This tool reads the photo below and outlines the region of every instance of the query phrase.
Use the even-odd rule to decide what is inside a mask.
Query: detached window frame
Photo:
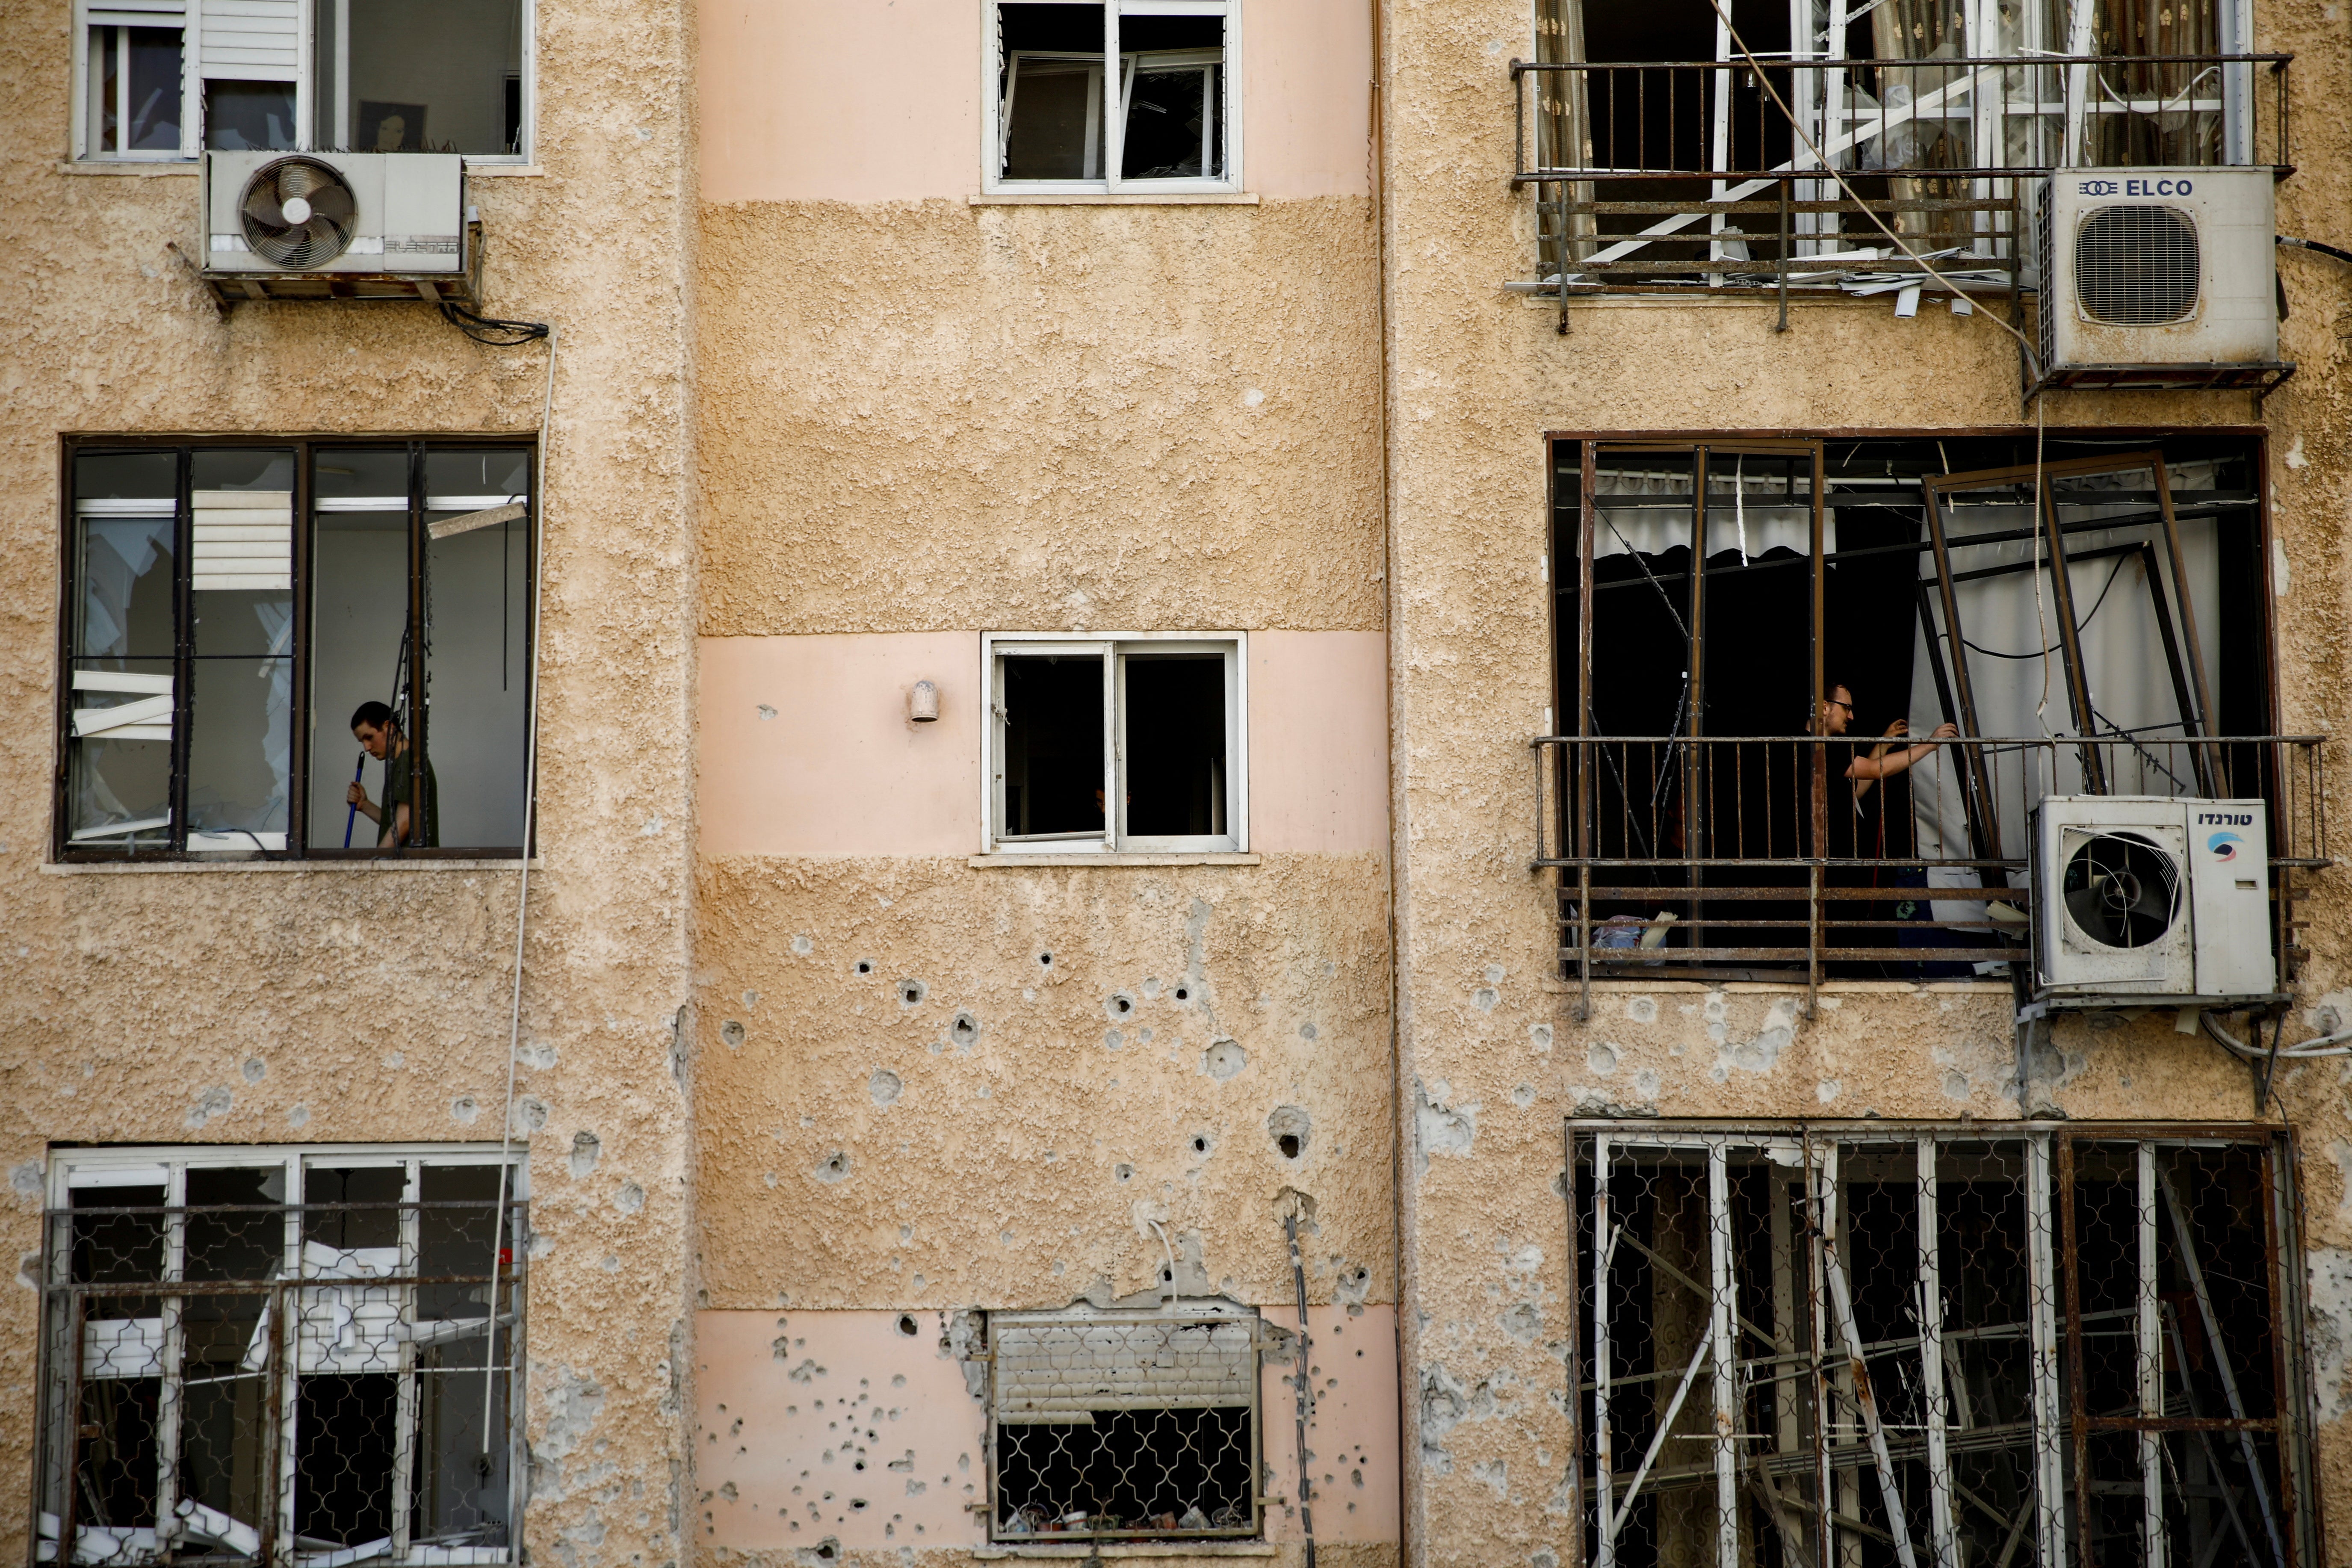
[[[1007,48],[997,0],[984,0],[982,27],[988,45],[983,53],[982,193],[989,195],[1131,195],[1235,194],[1244,190],[1241,39],[1243,0],[1036,0],[1075,11],[1097,9],[1103,16],[1103,52]],[[1130,177],[1122,174],[1126,127],[1138,76],[1155,70],[1214,69],[1218,91],[1204,95],[1203,149],[1223,142],[1223,173],[1218,176]],[[1031,64],[1056,73],[1090,66],[1088,159],[1096,173],[1079,179],[1009,178],[1004,170],[1021,76]],[[1222,20],[1222,46],[1140,51],[1120,47],[1121,17],[1135,19],[1188,17]],[[1104,94],[1110,90],[1101,61],[1119,60],[1116,87],[1118,113],[1104,113]]]
[[[1265,1356],[1295,1342],[1250,1308],[1222,1300],[1169,1300],[1156,1307],[990,1311],[985,1322],[988,1397],[987,1492],[990,1542],[1242,1542],[1262,1538],[1267,1504],[1261,1405]],[[1090,1437],[1098,1450],[1126,1441],[1150,1446],[1139,1427],[1145,1421],[1192,1430],[1168,1436],[1184,1461],[1203,1471],[1226,1470],[1223,1490],[1204,1473],[1202,1496],[1170,1495],[1167,1475],[1135,1478],[1132,1466],[1104,1491],[1096,1467],[1109,1461],[1077,1451]],[[1203,1457],[1202,1436],[1239,1427],[1237,1449]],[[1054,1426],[1064,1429],[1056,1439],[1024,1445],[1026,1435]],[[1132,1515],[1119,1510],[1137,1502],[1146,1506]]]
[[[1987,1563],[2007,1556],[2053,1568],[2127,1561],[2304,1568],[2319,1562],[2302,1223],[2293,1133],[2272,1125],[2063,1122],[1569,1122],[1566,1194],[1573,1268],[1564,1310],[1573,1452],[1568,1491],[1597,1568],[1650,1568],[1669,1557],[1732,1568],[1838,1563]]]
[[[1068,855],[1248,853],[1248,801],[1247,634],[1240,632],[1150,632],[1146,633],[987,633],[982,636],[982,677],[989,699],[982,760],[982,854]],[[1225,831],[1194,835],[1138,835],[1128,830],[1130,801],[1129,728],[1139,720],[1128,691],[1130,659],[1156,655],[1220,656],[1223,660],[1223,779],[1222,806]],[[1101,831],[1024,834],[1009,829],[1005,764],[1009,756],[1006,678],[1009,660],[1072,658],[1103,659],[1101,787],[1108,810]]]
[[[408,839],[378,848],[383,825],[334,802],[351,819],[350,847],[311,846],[311,809],[321,788],[339,795],[361,751],[348,731],[349,710],[319,713],[320,647],[316,611],[322,574],[316,546],[323,521],[339,512],[406,513],[405,626],[426,652],[419,666],[434,659],[428,563],[447,522],[506,512],[499,525],[519,538],[520,562],[509,548],[502,642],[520,647],[509,679],[520,682],[523,735],[529,736],[539,460],[533,435],[359,437],[261,436],[186,440],[78,437],[64,442],[60,472],[61,523],[51,858],[58,863],[402,858],[518,858],[523,844],[425,842],[445,805],[428,773],[428,810],[413,813]],[[208,563],[215,573],[258,548],[276,550],[269,572],[287,574],[290,624],[267,657],[289,665],[284,826],[269,832],[194,830],[190,820],[191,742],[201,668],[243,656],[203,654],[197,647],[199,575]],[[172,514],[173,630],[170,655],[78,654],[85,593],[84,519],[152,518]],[[110,832],[76,825],[77,746],[110,734],[169,749],[165,820],[133,815]],[[258,544],[253,535],[276,530],[274,502],[266,530],[193,483],[197,459],[209,453],[291,453],[293,468],[286,545]],[[317,496],[317,468],[321,453],[382,453],[404,459],[408,479],[391,507]],[[525,491],[520,498],[426,493],[427,458],[479,451],[522,454]],[[151,503],[79,495],[80,459],[96,457],[168,457],[174,462],[174,497]],[[405,690],[395,716],[412,750],[433,767],[429,674],[406,666],[385,694]],[[95,729],[97,714],[130,702],[159,710],[132,722]],[[371,801],[385,810],[383,761],[360,763]],[[172,672],[124,675],[84,665],[168,663]],[[528,739],[518,743],[511,783],[520,804]],[[215,577],[217,585],[256,587],[257,583]]]
[[[105,164],[195,161],[208,149],[205,120],[207,84],[289,84],[295,89],[289,152],[361,152],[359,108],[351,96],[351,0],[269,0],[266,7],[246,0],[74,0],[70,154],[76,163]],[[115,125],[152,123],[145,90],[133,97],[128,73],[117,72],[109,103],[108,55],[129,45],[131,28],[166,31],[177,50],[176,142],[168,147],[122,147]],[[508,78],[515,130],[512,152],[464,153],[469,167],[527,166],[534,155],[536,0],[516,0],[518,61]],[[341,123],[321,126],[331,104]]]
[[[61,1151],[52,1158],[39,1258],[40,1321],[31,1562],[110,1568],[190,1558],[274,1568],[457,1568],[516,1562],[529,1473],[524,1435],[529,1180],[525,1152],[478,1144],[140,1147]],[[382,1525],[385,1536],[338,1542],[313,1532],[334,1527],[348,1534]]]

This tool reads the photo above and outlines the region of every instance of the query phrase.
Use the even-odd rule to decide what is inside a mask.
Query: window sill
[[[1698,993],[1716,991],[1763,994],[1805,994],[1810,989],[1803,982],[1724,981],[1685,980],[1663,972],[1656,980],[1613,977],[1593,979],[1591,989],[1596,994],[1634,994],[1671,991]],[[1865,980],[1824,980],[1817,989],[1822,995],[1904,995],[1918,994],[1978,993],[2010,994],[2013,987],[2006,979],[1953,980],[1938,981]],[[1582,989],[1578,982],[1547,977],[1540,983],[1543,992],[1553,994],[1576,994]]]
[[[1260,205],[1257,193],[1239,192],[1114,193],[1040,191],[972,194],[966,200],[973,206],[999,205]]]
[[[200,174],[202,163],[197,160],[61,160],[56,166],[58,173],[69,175],[125,175],[141,176],[180,175],[192,176]]]
[[[969,856],[967,865],[973,868],[1025,868],[1064,867],[1142,867],[1255,866],[1262,864],[1262,856],[1252,852],[1196,852],[1083,853],[1038,854],[1034,853],[997,853]]]
[[[525,863],[520,859],[420,858],[416,858],[248,860],[165,860],[111,862],[44,862],[39,868],[43,875],[116,875],[165,873],[376,873],[411,871],[451,871],[520,870]],[[535,857],[528,864],[534,872],[544,868],[542,859]]]
[[[1176,1556],[1247,1558],[1272,1557],[1279,1554],[1279,1548],[1271,1543],[1256,1542],[1170,1542],[1151,1543],[1105,1543],[1098,1548],[1079,1542],[1065,1545],[998,1544],[971,1548],[971,1554],[975,1560],[1040,1559],[1084,1560],[1098,1550],[1101,1559],[1156,1559]]]

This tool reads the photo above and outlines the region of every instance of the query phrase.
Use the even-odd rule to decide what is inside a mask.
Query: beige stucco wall
[[[1256,203],[1153,206],[978,205],[983,6],[924,0],[896,9],[754,5],[704,12],[699,1004],[726,1043],[705,1057],[697,1086],[701,1270],[714,1324],[710,1376],[765,1389],[783,1318],[833,1384],[936,1388],[923,1495],[793,1531],[773,1513],[793,1438],[726,1494],[700,1478],[706,1539],[761,1561],[839,1541],[844,1561],[896,1563],[958,1518],[966,1561],[984,1524],[957,1511],[980,1430],[961,1372],[891,1325],[961,1308],[1056,1307],[1152,1285],[1171,1255],[1190,1293],[1221,1293],[1290,1321],[1293,1287],[1282,1217],[1303,1214],[1308,1300],[1350,1352],[1319,1419],[1354,1423],[1318,1547],[1328,1563],[1393,1560],[1396,1522],[1366,1501],[1394,1467],[1385,638],[1377,417],[1380,365],[1369,199],[1370,12],[1345,5],[1243,7],[1244,185]],[[1247,636],[1251,864],[980,867],[981,633],[1240,631]],[[1294,1469],[1286,1386],[1270,1383],[1262,1450],[1286,1496]],[[1286,1159],[1266,1120],[1284,1106],[1311,1123],[1306,1149]],[[909,723],[905,689],[919,678],[940,689],[936,724]],[[730,1445],[706,1393],[698,1453]]]
[[[0,309],[8,323],[0,362],[0,1162],[11,1173],[0,1243],[13,1261],[37,1251],[46,1151],[55,1142],[496,1141],[503,1105],[518,881],[513,865],[235,867],[144,871],[47,869],[60,539],[58,437],[65,432],[535,432],[546,387],[547,350],[478,348],[422,304],[244,304],[224,318],[194,278],[199,181],[191,172],[67,173],[69,8],[47,0],[11,0],[0,8]],[[689,1363],[688,1091],[694,1036],[688,987],[693,564],[690,405],[689,14],[656,0],[593,8],[545,0],[537,7],[539,174],[474,181],[487,236],[487,306],[497,314],[558,322],[562,335],[547,458],[541,866],[533,877],[515,1125],[530,1150],[536,1199],[528,1424],[534,1471],[527,1543],[537,1561],[571,1565],[675,1562]],[[33,1271],[14,1268],[0,1307],[0,1474],[18,1505],[0,1510],[0,1555],[23,1558],[35,1345]]]
[[[1531,212],[1509,186],[1509,58],[1532,56],[1528,9],[1501,0],[1383,6],[1392,532],[1392,695],[1398,879],[1408,1536],[1416,1563],[1570,1563],[1579,1549],[1560,1489],[1570,1462],[1561,1336],[1567,1218],[1559,1195],[1563,1120],[1581,1116],[2002,1119],[2018,1116],[2009,995],[1992,987],[1835,987],[1809,1018],[1801,989],[1602,986],[1587,1022],[1552,975],[1559,940],[1549,886],[1526,868],[1534,847],[1536,767],[1527,743],[1565,700],[1551,689],[1546,432],[2026,428],[2013,344],[1983,317],[1958,319],[1931,301],[1914,321],[1895,320],[1890,300],[1796,305],[1784,335],[1768,301],[1581,303],[1561,337],[1556,311],[1505,295],[1504,280],[1529,276]],[[2270,431],[2283,724],[2289,732],[2345,729],[2339,649],[2345,621],[2341,270],[2287,255],[2286,353],[2303,370],[2258,411],[2248,394],[2061,395],[2047,405],[2051,426],[2264,424]],[[2253,1114],[2248,1073],[2160,1014],[2130,1026],[2061,1023],[2030,1097],[2075,1118],[2245,1120]],[[2329,1516],[2352,1507],[2342,1358],[2348,1143],[2337,1073],[2319,1062],[2283,1074],[2283,1105],[2303,1135],[2324,1444]],[[2296,174],[2281,186],[2281,230],[2344,244],[2345,129],[2309,114],[2296,121]],[[2257,7],[2262,47],[2294,49],[2297,83],[2333,82],[2347,65],[2341,22],[2329,8],[2290,0]],[[2344,979],[2341,872],[2326,873],[2307,912],[2314,956],[2287,1037],[2307,1037]]]

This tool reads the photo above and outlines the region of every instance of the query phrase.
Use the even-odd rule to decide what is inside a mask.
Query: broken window
[[[2315,1562],[2309,1462],[2295,1410],[2310,1407],[2299,1332],[2299,1259],[2289,1157],[2275,1131],[2160,1136],[2139,1129],[2032,1125],[1994,1136],[1980,1129],[1830,1126],[1676,1131],[1656,1126],[1574,1128],[1572,1222],[1579,1258],[1570,1339],[1580,1455],[1572,1483],[1593,1568],[1654,1568],[1711,1560],[1722,1568],[1896,1568],[2135,1563],[2276,1568]]]
[[[1232,132],[1225,0],[1051,0],[996,5],[996,151],[990,188],[1047,184],[1114,191],[1139,182],[1151,189],[1227,188]]]
[[[1143,1537],[1248,1538],[1260,1533],[1257,1468],[1259,1322],[1255,1313],[1217,1304],[1170,1302],[1163,1309],[991,1313],[986,1326],[990,1362],[992,1538],[1000,1541],[1058,1535],[1116,1540]]]
[[[1634,975],[1666,968],[1717,978],[1966,978],[2022,957],[2032,892],[2027,867],[2030,812],[2050,794],[2116,794],[2195,799],[2262,798],[2270,808],[2278,948],[2288,963],[2293,871],[2322,862],[2316,747],[2270,735],[2269,630],[2258,447],[2243,439],[2170,433],[2159,438],[2051,438],[2037,470],[2032,437],[1559,443],[1554,449],[1558,687],[1562,714],[1543,860],[1559,868],[1570,973]]]
[[[1245,846],[1240,638],[988,638],[993,692],[987,766],[992,786],[991,847],[1002,851],[1238,850]]]
[[[36,1468],[38,1561],[113,1568],[195,1557],[335,1568],[365,1563],[446,1566],[508,1563],[519,1499],[517,1395],[525,1227],[522,1167],[490,1153],[448,1150],[323,1153],[268,1147],[193,1151],[115,1150],[62,1155],[51,1176],[42,1275],[41,1429]]]
[[[58,852],[66,858],[411,852],[518,853],[521,843],[528,713],[531,453],[527,447],[432,442],[314,448],[307,443],[121,447],[92,442],[74,447]],[[354,734],[354,721],[373,702],[374,751]]]
[[[1633,6],[1537,0],[1537,59],[1515,68],[1521,135],[1518,182],[1538,190],[1538,277],[1522,289],[1577,292],[1769,289],[1886,292],[1939,287],[1885,238],[1881,218],[1963,292],[2010,293],[2019,281],[2021,223],[2032,176],[2055,167],[2286,165],[2283,136],[2258,147],[2255,66],[2284,69],[2285,57],[2253,57],[2249,8],[2240,0],[2199,0],[2158,10],[2120,0],[2032,0],[1990,7],[1938,0],[1735,0],[1719,15],[1702,0]],[[2269,118],[2285,123],[2284,90]]]
[[[78,154],[89,160],[192,158],[205,149],[460,153],[478,162],[520,161],[527,155],[527,0],[82,0]]]

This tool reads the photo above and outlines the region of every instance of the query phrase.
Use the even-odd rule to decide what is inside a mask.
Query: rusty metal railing
[[[2099,794],[2185,799],[2260,799],[2267,807],[2274,948],[2287,974],[2298,957],[2297,876],[2329,864],[2321,736],[2190,738],[2175,735],[1944,739],[1906,771],[1879,781],[1849,778],[1850,764],[1922,737],[1538,737],[1540,801],[1534,870],[1556,872],[1564,978],[1625,976],[1712,978],[1937,978],[2024,959],[2031,912],[2029,818],[2034,805],[2050,795]]]
[[[1536,190],[1538,251],[1534,278],[1513,288],[1550,296],[1706,289],[1756,292],[1840,287],[1865,292],[1918,283],[1923,270],[1886,240],[1872,214],[1968,291],[2014,292],[2024,279],[2021,180],[2061,167],[2269,166],[2280,178],[2291,172],[2289,54],[2219,53],[1869,59],[1513,63],[1516,185]]]

